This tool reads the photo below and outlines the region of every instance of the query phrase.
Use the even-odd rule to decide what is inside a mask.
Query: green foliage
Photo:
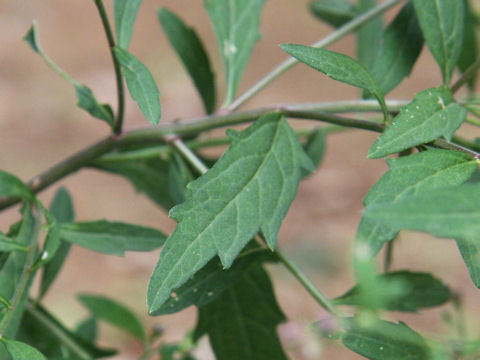
[[[382,17],[378,16],[373,19],[364,25],[358,30],[356,42],[357,42],[357,55],[358,61],[368,69],[370,70],[375,60],[380,47],[380,43],[383,26],[383,21]],[[376,0],[358,0],[357,9],[357,13],[361,14],[375,7],[379,1]]]
[[[26,344],[16,341],[3,338],[1,340],[8,352],[11,356],[13,360],[27,360],[25,359],[34,360],[47,360],[39,351],[32,347]]]
[[[355,11],[355,7],[352,3],[347,0],[316,0],[318,1],[313,1],[309,4],[309,8],[312,13],[318,18],[335,27],[338,27],[343,25],[347,22],[352,20],[356,15]]]
[[[476,287],[480,289],[480,242],[477,235],[469,237],[456,239],[457,245],[465,263],[468,269],[472,280]]]
[[[30,189],[19,179],[13,175],[3,171],[0,171],[0,197],[18,197],[24,200],[33,200],[34,196]]]
[[[122,48],[126,50],[129,46],[137,13],[140,6],[143,0],[114,0],[114,7],[115,29],[116,31],[117,45]]]
[[[464,0],[464,7],[465,11],[464,22],[464,40],[462,46],[462,51],[458,62],[458,66],[461,72],[465,72],[476,60],[478,56],[478,40],[475,17],[469,4],[468,0]],[[476,75],[468,81],[468,85],[471,91],[475,89],[476,81]]]

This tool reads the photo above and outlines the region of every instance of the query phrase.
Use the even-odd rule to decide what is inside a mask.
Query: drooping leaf
[[[1,341],[5,346],[12,359],[13,360],[47,360],[44,355],[34,348],[24,343],[4,338],[1,338]]]
[[[464,26],[464,3],[460,0],[448,0],[444,1],[434,0],[412,0],[427,44],[436,61],[440,67],[445,84],[449,84],[454,70],[458,62],[462,49]]]
[[[259,26],[261,13],[265,0],[204,0],[204,5],[208,13],[215,30],[216,35],[226,69],[227,92],[224,106],[229,105],[234,98],[239,83],[244,70],[254,46],[260,37]]]
[[[19,244],[14,241],[8,237],[0,233],[0,252],[4,252],[21,251],[25,252],[28,251],[28,247]]]
[[[383,28],[383,20],[381,16],[377,16],[358,29],[357,34],[357,57],[359,62],[369,70],[371,69],[379,49],[381,36]],[[357,9],[357,13],[361,14],[377,6],[377,0],[358,0]]]
[[[450,289],[441,281],[428,273],[416,273],[408,271],[396,271],[380,275],[377,280],[386,282],[397,281],[401,283],[404,290],[399,296],[390,299],[384,304],[383,308],[392,311],[400,311],[415,312],[420,309],[438,306],[443,304],[450,300],[451,296]],[[335,299],[335,303],[341,305],[359,305],[358,298],[360,290],[360,286],[355,286],[339,298]]]
[[[409,1],[402,9],[389,26],[383,32],[379,50],[374,59],[370,70],[374,79],[375,79],[383,93],[386,94],[396,87],[405,77],[409,76],[423,46],[423,36],[412,4]]]
[[[137,13],[140,6],[143,0],[114,0],[114,10],[115,24],[117,43],[118,46],[126,50],[129,46]]]
[[[158,13],[159,21],[163,28],[170,43],[183,63],[194,83],[202,99],[206,112],[210,114],[215,110],[215,100],[216,94],[214,73],[213,73],[208,56],[200,39],[194,29],[186,26],[180,18],[172,12],[165,8],[159,8]]]
[[[213,300],[199,309],[199,317],[195,333],[196,339],[207,333],[217,360],[280,360],[287,359],[284,353],[276,331],[277,325],[286,320],[275,299],[272,286],[267,274],[260,265],[255,265],[246,270],[243,276]]]
[[[215,258],[211,260],[199,271],[183,285],[177,289],[172,295],[153,315],[160,315],[174,313],[180,311],[189,306],[193,305],[200,307],[212,301],[235,282],[247,269],[257,263],[267,260],[272,260],[272,253],[267,250],[263,250],[258,246],[248,246],[229,269],[224,269],[220,262]]]
[[[93,317],[99,320],[102,320],[123,330],[126,331],[144,343],[146,342],[146,334],[142,324],[135,314],[129,309],[123,305],[117,302],[102,296],[101,296],[83,294],[78,296],[79,301],[90,311]]]
[[[289,54],[312,68],[321,72],[333,79],[342,82],[358,87],[367,91],[374,95],[379,100],[386,117],[388,112],[386,106],[382,91],[379,86],[365,67],[355,60],[346,55],[329,50],[294,44],[284,44],[280,47]]]
[[[335,27],[338,27],[343,25],[347,22],[353,19],[356,15],[355,7],[350,1],[346,0],[316,0],[318,1],[313,1],[309,4],[309,8],[312,13],[318,18]]]
[[[157,125],[161,117],[161,106],[159,98],[160,93],[153,77],[148,68],[135,57],[127,51],[119,47],[115,47],[113,50],[116,58],[121,65],[123,70],[123,74],[126,80],[129,92],[132,98],[138,105],[140,109],[148,121],[153,125]]]
[[[471,278],[476,287],[480,289],[480,235],[470,237],[460,238],[456,240],[458,248],[467,267]]]
[[[461,72],[463,73],[474,63],[478,56],[478,44],[476,24],[474,16],[472,13],[472,10],[468,0],[463,0],[465,13],[464,18],[465,19],[464,26],[464,37],[461,54],[458,62],[458,66]],[[472,76],[468,83],[469,88],[473,91],[475,88],[477,76]]]
[[[33,193],[28,186],[27,186],[19,179],[13,175],[9,173],[0,170],[0,197],[18,197],[23,200],[32,201],[35,197]]]
[[[54,256],[43,268],[40,286],[40,297],[44,296],[48,290],[61,269],[70,249],[71,245],[70,243],[61,240],[61,243]],[[57,191],[50,206],[50,212],[59,224],[73,222],[74,220],[74,214],[73,203],[70,195],[65,188],[61,187]]]
[[[480,184],[465,184],[458,186],[438,189],[415,195],[407,195],[393,203],[375,203],[367,206],[364,213],[365,217],[399,230],[408,229],[428,232],[438,237],[464,239],[476,236],[480,231]]]
[[[360,318],[358,322],[353,319],[351,328],[346,331],[342,338],[343,343],[347,348],[371,360],[428,360],[431,352],[423,337],[401,322],[397,324],[381,320],[366,319],[363,325]]]
[[[207,173],[188,185],[187,201],[169,211],[171,216],[179,223],[166,242],[150,281],[147,297],[150,313],[155,312],[166,301],[172,290],[179,287],[206,264],[214,255],[219,255],[224,267],[228,268],[241,250],[258,231],[262,231],[269,246],[275,248],[280,225],[296,192],[302,168],[313,170],[313,166],[285,119],[276,113],[259,118],[252,126],[239,133],[231,131],[227,132],[233,141],[232,145]]]
[[[104,220],[98,221],[61,224],[60,235],[62,239],[71,243],[88,248],[92,250],[108,254],[123,255],[125,251],[150,251],[161,247],[165,241],[166,237],[162,232],[154,229],[141,226],[117,222],[112,222]]]
[[[319,128],[310,134],[304,146],[305,153],[307,154],[312,161],[316,169],[320,165],[323,159],[325,153],[326,147],[326,136],[324,131]],[[311,173],[305,170],[304,170],[302,175],[307,176],[311,174]]]
[[[448,88],[441,86],[441,87],[424,90],[416,95],[413,101],[401,109],[400,113],[380,136],[369,150],[368,155],[369,158],[378,158],[395,153],[432,141],[437,138],[442,136],[450,139],[454,133],[462,123],[466,116],[467,110],[454,102],[453,96]]]

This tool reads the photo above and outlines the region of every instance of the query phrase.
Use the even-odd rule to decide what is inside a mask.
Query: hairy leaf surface
[[[291,202],[295,196],[302,168],[313,170],[313,164],[303,150],[295,135],[284,118],[276,114],[263,116],[247,129],[239,133],[232,131],[227,132],[233,141],[231,146],[212,168],[204,175],[188,185],[187,201],[170,211],[170,216],[178,221],[178,225],[167,241],[150,280],[147,300],[151,314],[155,313],[167,299],[173,289],[178,288],[215,256],[219,255],[224,267],[229,267],[240,251],[258,231],[262,231],[268,244],[272,249],[276,246],[278,230]]]
[[[412,102],[402,108],[399,114],[375,142],[368,153],[368,158],[378,158],[395,153],[432,141],[438,137],[445,137],[450,139],[454,133],[463,122],[466,116],[467,110],[454,102],[453,96],[448,88],[441,86],[442,87],[427,89],[417,94]]]
[[[129,46],[137,13],[142,0],[114,0],[114,13],[117,43],[118,46],[126,50]]]
[[[286,320],[275,299],[272,286],[267,274],[260,265],[255,265],[245,272],[241,278],[211,302],[200,308],[198,324],[195,330],[195,337],[198,338],[207,333],[213,349],[218,360],[258,360],[262,359],[277,360],[287,359],[281,346],[276,330],[277,325]]]
[[[172,46],[184,65],[193,81],[202,99],[206,112],[210,114],[215,110],[215,98],[216,94],[215,79],[207,53],[200,39],[194,29],[187,26],[177,15],[165,8],[158,9],[158,18],[161,25],[166,34],[169,41]]]
[[[449,84],[454,70],[459,59],[462,49],[464,26],[464,3],[460,0],[412,0],[427,44],[436,61],[440,67],[445,84]]]
[[[254,46],[260,37],[259,26],[261,13],[265,0],[204,0],[204,5],[208,13],[213,24],[227,73],[227,92],[225,105],[230,104],[234,98],[239,83],[244,70]]]
[[[353,19],[356,15],[356,10],[354,5],[350,1],[346,0],[316,0],[318,1],[313,1],[309,4],[309,8],[312,13],[319,19],[324,21],[329,24],[335,27],[338,27]]]

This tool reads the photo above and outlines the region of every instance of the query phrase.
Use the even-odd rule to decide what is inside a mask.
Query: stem
[[[394,240],[392,240],[387,243],[385,255],[384,270],[384,272],[388,272],[390,270],[393,258]]]
[[[94,0],[100,15],[103,27],[105,31],[113,62],[115,74],[117,90],[118,104],[117,114],[115,122],[112,129],[114,134],[118,135],[122,132],[123,120],[124,116],[125,98],[124,87],[120,64],[119,63],[114,54],[113,49],[116,45],[111,27],[102,0]]]
[[[205,174],[208,170],[208,168],[188,146],[186,146],[184,142],[176,135],[170,135],[165,137],[166,141],[170,145],[180,153],[199,173],[201,175]]]
[[[312,45],[314,47],[322,48],[327,46],[344,37],[370,20],[386,11],[403,0],[389,0],[358,16],[324,38]],[[281,63],[259,81],[230,104],[225,110],[231,111],[235,110],[246,102],[281,75],[299,62],[296,58],[291,57]]]
[[[342,318],[344,316],[339,311],[326,296],[321,293],[315,285],[297,265],[289,259],[286,256],[281,250],[277,248],[274,253],[277,257],[282,263],[290,272],[303,286],[321,306],[331,314],[338,318]]]
[[[452,94],[453,93],[455,93],[473,77],[477,72],[480,67],[480,58],[478,58],[475,62],[470,65],[470,66],[462,75],[451,87]]]

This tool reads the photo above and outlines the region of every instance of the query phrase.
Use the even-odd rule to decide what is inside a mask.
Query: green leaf
[[[108,254],[123,255],[125,251],[150,251],[161,247],[165,241],[165,235],[161,232],[154,229],[141,226],[103,220],[97,221],[62,224],[60,227],[61,238],[71,243],[88,248],[92,250]]]
[[[329,24],[335,27],[339,27],[352,20],[356,15],[355,7],[350,1],[346,0],[316,0],[318,1],[313,1],[309,4],[309,8],[312,13],[319,19],[324,21]]]
[[[159,98],[160,93],[153,77],[148,68],[135,57],[127,51],[116,46],[113,50],[116,58],[122,66],[124,76],[126,80],[128,89],[132,98],[138,105],[140,109],[149,122],[154,125],[157,125],[161,117],[161,106]]]
[[[60,245],[52,259],[43,268],[40,286],[40,297],[44,296],[48,290],[61,269],[70,249],[71,244],[65,241],[61,241]],[[50,206],[50,212],[59,224],[73,222],[74,220],[74,211],[71,196],[65,188],[61,187],[57,191]]]
[[[401,322],[397,324],[381,320],[366,319],[364,324],[359,323],[354,320],[351,328],[346,331],[342,338],[343,344],[351,350],[371,360],[426,360],[430,358],[430,350],[425,341],[421,336],[406,325]]]
[[[454,1],[450,0],[445,1],[433,0],[412,0],[427,44],[436,61],[440,67],[445,84],[449,84],[454,70],[458,62],[462,49],[464,29],[464,5],[463,1],[459,0]]]
[[[365,217],[399,230],[408,229],[428,232],[438,237],[461,239],[475,237],[480,231],[480,184],[465,184],[458,186],[438,189],[415,195],[407,195],[393,203],[375,203],[366,207],[364,214]]]
[[[371,69],[377,53],[378,53],[381,42],[381,36],[383,28],[383,20],[381,16],[377,16],[359,28],[357,32],[357,57],[359,62],[369,70]],[[361,14],[366,12],[377,6],[377,0],[358,0],[357,9],[357,13]]]
[[[363,216],[356,231],[355,243],[368,245],[370,256],[373,257],[378,254],[378,253],[386,242],[394,240],[398,236],[399,231],[391,228],[382,224],[376,223],[374,219],[367,219]]]
[[[204,5],[213,24],[218,42],[226,69],[227,93],[224,106],[229,105],[233,100],[242,75],[254,46],[260,37],[259,26],[261,13],[265,0],[204,0]]]
[[[399,282],[403,289],[402,293],[394,298],[389,298],[387,302],[383,304],[383,309],[393,311],[398,311],[415,312],[420,309],[433,307],[441,305],[450,300],[451,296],[450,289],[441,281],[428,273],[418,273],[407,271],[397,271],[384,274],[379,276],[377,281],[386,282]],[[362,289],[357,285],[335,300],[335,303],[339,305],[359,305],[359,293]]]
[[[160,315],[174,313],[180,311],[189,306],[193,305],[200,307],[213,300],[230,286],[251,266],[265,260],[273,260],[271,251],[263,250],[258,246],[247,246],[244,252],[240,254],[230,269],[224,269],[220,262],[215,258],[211,260],[199,271],[183,285],[177,289],[169,298],[153,315]]]
[[[224,267],[228,268],[241,250],[258,231],[262,231],[268,244],[272,249],[276,246],[278,230],[291,202],[295,196],[302,168],[313,170],[313,164],[304,152],[295,135],[284,118],[277,114],[271,114],[258,119],[252,126],[239,133],[232,131],[227,132],[234,142],[226,152],[206,174],[188,185],[187,200],[170,211],[170,216],[179,223],[174,231],[167,240],[151,278],[147,298],[150,313],[154,313],[166,301],[172,290],[180,286],[199,270],[212,258],[218,254]]]
[[[333,51],[295,44],[284,44],[280,47],[289,54],[312,68],[321,72],[333,79],[342,82],[358,87],[367,91],[374,95],[378,100],[381,105],[386,118],[388,113],[382,91],[379,86],[365,67],[350,57]]]
[[[180,18],[172,12],[165,8],[158,9],[158,19],[165,32],[170,43],[184,65],[193,81],[202,99],[206,112],[210,114],[215,110],[215,96],[216,94],[214,74],[212,70],[208,56],[200,39],[194,29],[186,26]]]
[[[0,197],[18,197],[23,200],[32,201],[35,197],[35,196],[28,186],[23,183],[20,179],[9,173],[0,170]]]
[[[102,296],[98,296],[83,294],[78,296],[79,301],[90,311],[93,317],[99,320],[102,320],[108,323],[126,331],[144,343],[146,342],[146,334],[142,324],[135,314],[125,306],[117,302]]]
[[[143,0],[114,0],[114,12],[116,35],[117,41],[117,45],[125,50],[128,49],[133,31],[133,29],[138,10]]]
[[[478,43],[476,25],[474,15],[472,12],[471,6],[467,0],[463,0],[464,2],[465,15],[464,30],[464,38],[462,46],[462,51],[458,63],[458,67],[463,74],[476,60],[478,56]],[[475,88],[477,76],[473,75],[468,83],[469,88],[473,91]]]
[[[41,252],[31,267],[32,270],[36,270],[46,264],[53,259],[61,245],[60,234],[60,228],[58,223],[53,215],[47,210],[42,206],[41,208],[43,212],[47,222],[47,233],[43,247]]]
[[[1,341],[5,346],[8,352],[11,356],[13,360],[47,360],[44,355],[34,348],[24,343],[4,338],[1,338]]]
[[[324,130],[320,128],[310,134],[305,145],[303,147],[305,152],[309,157],[312,161],[316,169],[320,165],[323,159],[325,153],[326,147],[326,136]],[[309,176],[312,172],[305,170],[303,172],[303,176]]]
[[[75,333],[84,340],[92,343],[96,341],[98,333],[98,325],[97,320],[93,317],[89,317],[84,320],[79,324],[77,326]]]
[[[25,252],[28,251],[28,247],[21,245],[18,244],[8,237],[0,233],[0,252],[4,252],[21,251]]]
[[[182,203],[186,200],[187,184],[194,179],[187,165],[183,159],[182,156],[175,152],[173,155],[168,167],[168,187],[170,195],[173,200],[175,205]]]
[[[371,66],[370,71],[384,94],[386,94],[396,87],[405,77],[409,76],[416,61],[423,47],[423,36],[412,4],[408,2],[391,23],[383,32],[379,50],[374,59]]]
[[[467,267],[471,278],[476,287],[480,289],[480,239],[478,235],[470,237],[468,237],[456,240],[458,248]]]
[[[368,155],[369,158],[380,158],[384,156],[402,151],[434,140],[439,137],[451,138],[453,134],[460,126],[463,122],[466,116],[467,110],[454,102],[453,96],[448,88],[441,86],[441,87],[424,90],[416,95],[413,101],[401,109],[400,113],[380,136],[369,150]]]
[[[241,278],[211,302],[200,308],[198,321],[194,336],[199,339],[204,333],[208,335],[217,360],[257,360],[261,359],[276,360],[288,359],[282,349],[276,330],[277,325],[286,320],[275,299],[272,286],[267,274],[259,264],[248,269]]]

